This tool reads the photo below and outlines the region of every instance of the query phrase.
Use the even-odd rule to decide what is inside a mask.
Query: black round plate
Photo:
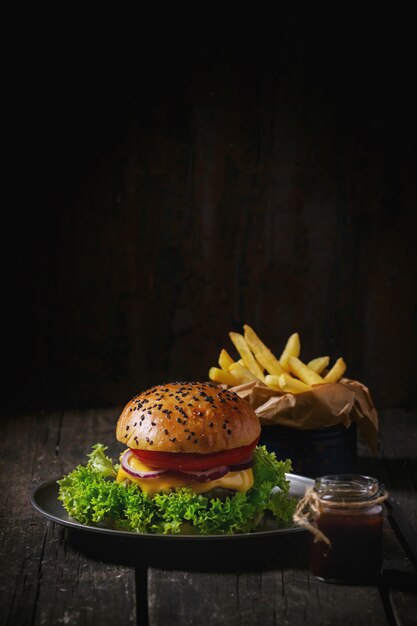
[[[68,537],[77,548],[92,558],[114,562],[144,562],[148,565],[177,568],[182,567],[202,569],[209,567],[219,567],[223,569],[241,567],[255,567],[276,564],[277,557],[281,566],[286,556],[300,550],[306,543],[304,530],[295,526],[290,528],[258,531],[229,535],[163,535],[115,530],[99,526],[83,525],[70,517],[58,499],[59,486],[56,478],[41,484],[32,491],[30,498],[33,507],[47,519],[70,529]],[[290,482],[290,493],[299,498],[303,496],[306,488],[313,485],[312,479],[288,473],[287,478]]]

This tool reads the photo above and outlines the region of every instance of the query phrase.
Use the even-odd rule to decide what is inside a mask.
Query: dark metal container
[[[279,460],[291,459],[292,463],[293,473],[313,478],[329,474],[347,473],[355,471],[356,455],[356,425],[352,424],[350,428],[338,425],[323,429],[300,430],[278,425],[267,425],[262,427],[259,445],[266,445],[267,449],[274,452]]]

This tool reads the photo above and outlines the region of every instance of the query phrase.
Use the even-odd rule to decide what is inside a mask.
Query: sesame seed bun
[[[235,393],[227,389],[207,383],[189,382],[176,382],[156,386],[134,397],[124,408],[117,423],[116,436],[119,441],[133,449],[167,452],[199,453],[204,454],[232,449],[249,445],[260,436],[260,425],[257,415],[249,404]]]

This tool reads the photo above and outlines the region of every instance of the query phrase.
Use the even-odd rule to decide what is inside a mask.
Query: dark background
[[[5,254],[3,359],[5,364],[3,410],[98,407],[122,404],[144,387],[171,380],[204,379],[222,347],[231,348],[227,333],[249,322],[278,355],[290,333],[299,331],[305,360],[327,353],[333,359],[343,355],[348,364],[348,375],[368,384],[379,408],[416,406],[416,143],[415,48],[409,15],[330,15],[327,21],[305,14],[281,16],[277,21],[248,21],[244,27],[179,30],[142,23],[138,32],[116,39],[110,30],[67,34],[58,29],[30,37],[10,75],[12,150],[9,160],[18,166],[9,182],[14,200],[6,207]]]

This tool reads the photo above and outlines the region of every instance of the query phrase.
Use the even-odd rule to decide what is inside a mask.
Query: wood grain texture
[[[5,466],[0,475],[2,497],[0,530],[1,534],[0,547],[2,564],[0,587],[1,591],[0,620],[2,624],[21,626],[39,624],[99,625],[117,621],[126,624],[135,624],[136,616],[135,576],[133,568],[88,560],[68,544],[64,529],[43,520],[32,508],[29,501],[29,492],[34,485],[70,470],[85,457],[89,440],[93,443],[99,438],[107,439],[114,426],[114,412],[91,412],[79,417],[69,413],[38,415],[8,419],[2,429],[2,460]]]
[[[379,407],[414,407],[416,400],[413,359],[416,343],[417,210],[415,97],[409,80],[412,56],[407,49],[408,38],[402,35],[396,46],[387,47],[372,19],[334,30],[304,15],[274,21],[274,33],[256,42],[242,37],[193,37],[190,45],[186,41],[138,43],[121,59],[104,57],[102,64],[84,55],[81,62],[64,56],[59,76],[44,59],[36,67],[37,102],[31,112],[35,139],[28,148],[35,186],[20,186],[29,196],[14,215],[19,254],[10,251],[10,331],[5,339],[8,358],[10,406],[18,390],[16,380],[27,390],[22,399],[23,408],[108,406],[125,402],[143,388],[172,380],[204,380],[221,347],[228,345],[228,330],[239,330],[245,322],[253,325],[271,348],[279,353],[288,335],[298,329],[303,340],[303,355],[307,360],[320,354],[346,358],[349,375],[368,384]]]
[[[361,624],[383,625],[388,624],[378,589],[354,588],[324,585],[310,578],[307,571],[297,570],[233,574],[226,575],[222,573],[212,574],[199,573],[171,572],[160,570],[150,570],[149,581],[149,621],[152,626],[158,626],[164,624],[193,626],[208,622],[214,626],[227,623],[236,626],[291,624]]]
[[[380,588],[328,585],[315,580],[306,569],[306,553],[295,550],[284,560],[282,554],[266,555],[268,563],[266,567],[249,570],[241,565],[237,571],[227,557],[223,567],[179,571],[182,553],[177,554],[175,563],[147,569],[147,558],[142,550],[127,559],[121,543],[111,556],[102,547],[106,544],[97,541],[77,542],[62,529],[47,522],[31,509],[28,498],[30,486],[66,472],[84,460],[90,446],[99,440],[110,445],[112,455],[117,455],[118,444],[113,446],[115,426],[120,407],[105,411],[69,411],[60,413],[30,414],[3,422],[1,428],[1,457],[5,469],[0,476],[1,501],[0,548],[3,566],[0,575],[0,622],[10,625],[41,624],[97,624],[132,623],[169,626],[207,623],[236,625],[301,623],[314,624],[383,624],[406,626],[415,623],[416,605],[416,576],[389,526],[385,526],[385,575]],[[359,470],[378,476],[394,494],[414,524],[416,519],[416,465],[415,442],[417,432],[415,412],[389,411],[383,413],[381,421],[381,453],[378,458],[368,458],[366,449],[361,449]]]
[[[381,420],[381,446],[379,458],[368,458],[365,448],[361,447],[360,469],[366,474],[376,476],[385,484],[390,492],[395,495],[412,525],[417,533],[417,500],[414,496],[417,483],[417,428],[415,422],[415,413],[403,411],[391,411],[383,414]],[[417,609],[417,575],[409,560],[404,553],[388,523],[385,523],[384,538],[384,545],[386,576],[388,581],[382,585],[381,592],[391,611],[394,620],[403,626],[415,624]]]

